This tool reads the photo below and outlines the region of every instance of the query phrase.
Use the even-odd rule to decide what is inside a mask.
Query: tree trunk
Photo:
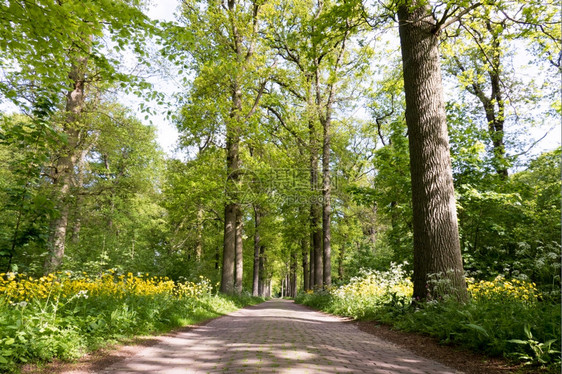
[[[199,205],[197,212],[197,223],[196,221],[197,226],[196,231],[197,229],[196,236],[196,243],[195,252],[196,262],[200,262],[201,261],[203,246],[203,234],[202,236],[203,230],[203,208]]]
[[[298,265],[297,256],[296,252],[292,252],[291,257],[291,261],[289,279],[290,288],[289,289],[289,296],[293,298],[296,297],[297,291],[297,267]]]
[[[302,240],[301,238],[302,258],[303,258],[302,262],[303,274],[303,287],[305,291],[309,290],[310,288],[309,270],[308,257],[308,250],[309,252],[307,240],[303,238]]]
[[[260,231],[261,214],[259,206],[254,204],[254,222],[255,226],[254,239],[254,252],[253,275],[253,279],[252,296],[259,296],[259,276],[260,242]]]
[[[70,239],[72,244],[78,244],[80,239],[81,223],[81,213],[82,197],[79,191],[83,188],[84,182],[85,167],[86,161],[86,157],[90,151],[93,146],[93,142],[87,149],[81,151],[78,162],[78,174],[76,184],[76,188],[78,191],[75,202],[73,210],[73,219],[71,235]]]
[[[235,254],[235,282],[234,280],[235,293],[239,295],[242,293],[243,285],[243,238],[242,234],[243,228],[242,215],[239,209],[236,221],[236,231]]]
[[[345,252],[348,238],[347,237],[347,233],[344,237],[345,239],[339,250],[338,263],[338,278],[340,282],[343,279],[344,275],[343,264],[345,257]]]
[[[259,282],[258,289],[260,298],[261,297],[266,297],[267,291],[267,287],[266,285],[267,281],[265,272],[266,260],[265,250],[265,246],[261,245],[260,247],[259,264]]]
[[[219,270],[220,258],[220,247],[218,246],[216,247],[215,256],[215,270]]]
[[[310,170],[311,180],[310,178],[311,196],[312,199],[311,204],[310,221],[312,236],[312,245],[314,256],[310,259],[314,261],[314,270],[313,275],[314,279],[313,286],[322,288],[323,284],[323,262],[322,239],[322,228],[320,224],[321,218],[321,207],[319,201],[317,200],[318,194],[318,155],[316,143],[317,135],[314,122],[310,121],[309,127],[310,133]]]
[[[323,196],[322,209],[322,222],[323,244],[323,286],[331,286],[331,200],[330,156],[330,140],[331,108],[327,108],[327,115],[323,123],[323,155],[322,159],[323,175],[323,185],[322,192]],[[327,104],[331,106],[331,102]]]
[[[492,38],[490,42],[482,34],[478,34],[477,41],[481,45],[490,43],[493,51],[491,56],[484,56],[485,62],[492,65],[486,70],[490,79],[491,93],[487,96],[480,81],[474,80],[470,86],[466,86],[468,91],[479,99],[483,107],[488,125],[488,132],[493,145],[493,155],[494,167],[498,175],[502,180],[506,180],[508,176],[508,163],[506,156],[504,138],[505,104],[500,75],[501,73],[501,54],[500,35],[504,28],[494,28],[489,20],[486,21],[486,28]],[[466,72],[466,68],[458,58],[456,60],[457,65],[462,72]]]
[[[225,208],[224,246],[223,247],[223,263],[221,277],[221,284],[220,291],[227,294],[234,294],[234,274],[236,239],[236,221],[238,205],[234,203],[228,203]]]
[[[50,252],[45,261],[44,268],[45,273],[49,273],[54,271],[60,267],[64,256],[66,237],[70,207],[71,190],[73,182],[73,174],[79,158],[77,151],[80,140],[80,130],[77,125],[83,110],[85,95],[85,74],[87,67],[88,58],[80,58],[73,67],[69,75],[73,85],[72,90],[67,93],[66,98],[66,117],[63,130],[67,137],[67,144],[63,147],[62,154],[55,165],[53,175],[53,183],[57,192],[56,198],[58,199],[57,208],[59,215],[55,218],[51,224],[51,231],[49,239],[49,248]]]
[[[232,86],[232,106],[230,114],[230,119],[226,126],[227,179],[225,192],[227,199],[225,210],[224,232],[223,263],[221,282],[221,292],[228,294],[236,293],[239,286],[234,279],[240,274],[235,273],[235,265],[238,269],[237,261],[242,259],[236,256],[241,252],[238,239],[240,236],[241,224],[238,224],[241,220],[240,205],[234,192],[237,183],[240,177],[240,156],[239,152],[240,142],[240,131],[239,124],[242,105],[242,94],[238,82],[235,81]]]
[[[438,45],[439,41],[433,30],[435,23],[430,12],[421,0],[414,0],[398,7],[400,41],[402,53],[404,81],[406,100],[406,118],[409,135],[410,163],[413,205],[414,239],[414,298],[425,299],[428,295],[428,275],[440,273],[450,281],[451,289],[446,291],[454,293],[461,299],[466,298],[466,287],[460,248],[449,147],[443,96]]]
[[[315,255],[314,246],[310,244],[309,248],[310,252],[310,258],[309,265],[310,269],[309,274],[309,285],[310,289],[314,289],[315,279],[315,271],[314,267],[315,259]],[[310,243],[313,243],[313,235],[311,231],[310,238]]]

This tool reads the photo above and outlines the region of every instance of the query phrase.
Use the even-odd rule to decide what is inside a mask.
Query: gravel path
[[[159,344],[145,349],[134,356],[109,366],[103,373],[264,373],[323,373],[430,374],[461,373],[438,363],[415,355],[408,351],[361,331],[357,327],[343,319],[310,310],[293,302],[284,300],[272,300],[262,304],[241,310],[185,332],[164,338]]]

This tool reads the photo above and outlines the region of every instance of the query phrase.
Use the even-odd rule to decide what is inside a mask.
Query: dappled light
[[[0,0],[0,372],[41,374],[101,358],[90,371],[126,372],[431,373],[503,374],[512,371],[559,372],[561,367],[562,277],[560,76],[562,55],[560,0],[431,1],[297,0]],[[445,353],[430,344],[418,357],[376,338],[395,339],[394,335],[376,332],[381,323],[405,337],[397,345],[413,347],[420,339],[447,347]],[[121,356],[119,346],[152,334],[151,347]],[[447,359],[457,347],[471,357],[461,362]]]

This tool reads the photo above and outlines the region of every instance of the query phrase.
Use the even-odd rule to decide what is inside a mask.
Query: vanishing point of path
[[[103,373],[166,373],[170,374],[201,373],[317,373],[432,374],[460,373],[439,363],[423,358],[359,330],[356,326],[340,318],[313,311],[287,300],[272,300],[256,306],[243,309],[187,331],[175,334],[133,356],[108,367]]]

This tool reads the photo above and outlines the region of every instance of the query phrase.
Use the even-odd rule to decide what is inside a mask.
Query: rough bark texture
[[[66,117],[63,130],[67,137],[67,143],[63,149],[62,154],[55,164],[52,176],[53,183],[57,192],[57,199],[58,217],[54,219],[51,225],[51,233],[49,239],[49,248],[50,252],[45,261],[44,268],[45,273],[49,273],[54,271],[60,267],[64,256],[70,206],[71,190],[73,183],[74,170],[77,165],[79,158],[77,151],[80,141],[80,131],[78,126],[78,122],[82,113],[85,99],[85,74],[88,60],[81,57],[73,67],[69,75],[73,86],[66,96]]]
[[[404,82],[406,98],[406,118],[409,134],[410,163],[412,187],[414,234],[414,297],[422,299],[427,298],[428,275],[440,273],[451,281],[451,289],[446,292],[457,292],[460,298],[464,298],[466,294],[466,286],[464,278],[458,231],[453,182],[443,97],[438,45],[438,39],[433,30],[435,23],[430,13],[422,2],[416,1],[400,6],[398,11],[400,39],[402,53]]]

